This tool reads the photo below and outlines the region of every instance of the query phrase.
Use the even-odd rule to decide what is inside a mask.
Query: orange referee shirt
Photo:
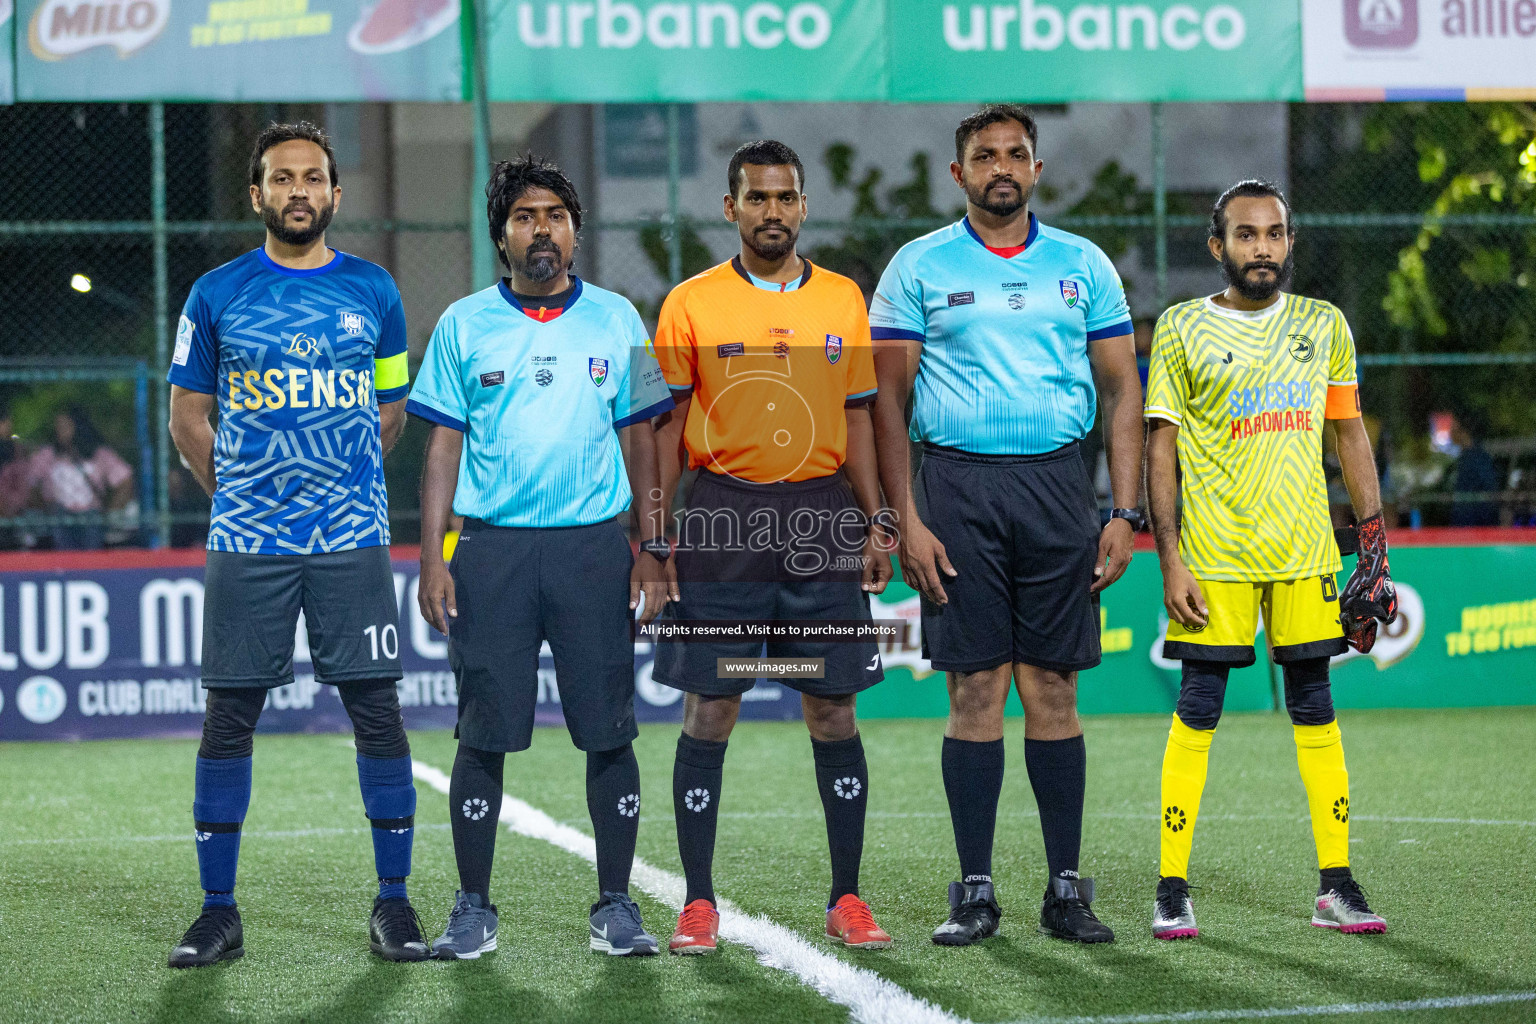
[[[805,273],[797,290],[773,293],[753,285],[737,257],[679,284],[664,301],[654,342],[657,360],[676,397],[693,393],[683,434],[691,465],[758,483],[807,480],[832,474],[845,462],[847,441],[845,408],[874,401],[876,384],[867,312],[862,293],[852,280],[805,262]]]

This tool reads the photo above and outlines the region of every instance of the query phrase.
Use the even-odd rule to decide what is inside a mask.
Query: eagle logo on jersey
[[[839,361],[841,354],[843,339],[839,336],[828,334],[825,337],[825,348],[826,356],[830,364],[835,364]]]
[[[606,380],[608,373],[608,363],[607,359],[589,358],[589,373],[594,384],[601,388]]]
[[[1072,308],[1078,303],[1079,293],[1077,282],[1070,280],[1060,280],[1060,290],[1067,307]]]

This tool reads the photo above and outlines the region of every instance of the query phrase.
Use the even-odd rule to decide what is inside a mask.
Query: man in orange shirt
[[[741,147],[730,161],[724,217],[740,227],[741,254],[677,286],[663,306],[654,344],[677,407],[657,422],[663,509],[668,511],[684,465],[698,471],[678,533],[668,624],[678,627],[720,626],[731,632],[732,640],[662,639],[652,669],[657,681],[686,691],[685,717],[674,769],[674,810],[687,887],[685,906],[669,946],[674,953],[708,953],[717,948],[718,922],[711,873],[724,753],[745,692],[772,666],[755,664],[766,643],[748,624],[794,620],[798,626],[868,622],[869,592],[880,593],[891,576],[890,560],[869,526],[879,520],[879,487],[870,407],[876,387],[866,308],[857,285],[798,256],[795,243],[806,211],[803,164],[788,146],[761,140]],[[767,657],[809,662],[773,679],[800,691],[827,825],[833,875],[826,934],[857,948],[885,948],[892,943],[857,892],[869,779],[855,719],[856,693],[884,678],[876,642],[766,638]],[[719,658],[754,661],[734,674]]]

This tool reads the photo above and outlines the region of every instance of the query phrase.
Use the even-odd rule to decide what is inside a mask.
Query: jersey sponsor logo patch
[[[1315,344],[1306,334],[1291,334],[1287,336],[1289,343],[1288,352],[1292,358],[1301,363],[1309,362],[1315,354]]]
[[[722,344],[717,346],[717,357],[722,358],[726,358],[734,356],[743,356],[745,351],[743,343],[733,343],[729,344]]]
[[[480,382],[483,387],[489,387],[503,385],[505,377],[504,371],[495,371],[486,373],[480,375]]]
[[[192,340],[196,327],[195,323],[183,314],[179,319],[172,362],[176,365],[186,366],[189,357]]]
[[[361,314],[353,312],[343,312],[340,317],[341,329],[350,336],[359,336],[364,333],[365,321]]]
[[[1009,308],[1013,310],[1018,310],[1023,309],[1026,303],[1026,298],[1024,294],[1016,292],[1008,296],[1007,301]]]
[[[947,297],[948,306],[952,308],[958,306],[966,305],[974,303],[974,292],[968,291],[966,292],[950,293]]]
[[[547,369],[539,369],[535,375],[535,381],[540,387],[545,387],[552,383],[553,375],[551,371]]]
[[[320,342],[313,337],[302,333],[298,333],[293,336],[288,345],[284,350],[284,354],[294,355],[304,358],[311,358],[320,349]]]
[[[608,359],[589,358],[589,374],[595,386],[602,387],[606,380],[608,373]]]
[[[839,361],[843,344],[843,339],[839,336],[828,334],[825,337],[825,352],[829,363],[835,364]]]
[[[1079,298],[1079,292],[1077,283],[1072,280],[1068,280],[1062,279],[1059,283],[1061,294],[1066,304],[1070,308],[1075,307]]]

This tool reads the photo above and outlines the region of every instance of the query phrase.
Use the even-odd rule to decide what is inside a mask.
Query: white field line
[[[1028,1018],[1016,1024],[1182,1024],[1186,1022],[1262,1020],[1302,1017],[1343,1016],[1466,1008],[1536,1002],[1536,990],[1501,994],[1452,996],[1400,1001],[1348,1003],[1317,1006],[1302,1006],[1223,1010],[1195,1010],[1182,1012],[1053,1018]]]
[[[183,833],[141,836],[105,834],[93,836],[38,838],[0,841],[0,847],[77,844],[181,842],[192,840],[193,832],[189,830]],[[272,830],[266,831],[242,830],[242,838],[281,839],[363,834],[371,831],[371,827],[356,827],[350,828],[328,827],[290,830]],[[450,824],[435,824],[415,825],[416,831],[431,830],[448,830]]]
[[[718,901],[721,937],[753,948],[763,965],[789,973],[833,1003],[847,1007],[852,1021],[862,1024],[966,1024],[970,1023],[908,992],[874,972],[850,964],[812,945],[795,933],[765,917],[745,913],[724,898]],[[544,841],[595,864],[595,839],[506,793],[500,811],[501,823],[515,833]],[[639,887],[674,910],[681,910],[685,893],[684,878],[635,859],[632,876]],[[449,791],[449,777],[438,769],[413,760],[415,777],[446,796]]]

